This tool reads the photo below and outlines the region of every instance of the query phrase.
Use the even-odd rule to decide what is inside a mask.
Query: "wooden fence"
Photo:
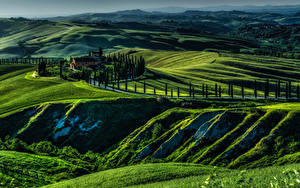
[[[163,89],[162,87],[159,88],[147,83],[146,81],[133,81],[121,80],[123,81],[118,80],[107,83],[103,81],[98,81],[91,78],[89,84],[100,87],[112,90],[116,90],[140,94],[153,95],[171,97],[208,98],[239,98],[244,99],[248,98],[261,99],[300,99],[300,84],[296,82],[276,80],[271,80],[259,81],[255,80],[251,82],[250,81],[237,83],[237,82],[220,83],[210,84],[203,83],[195,85],[194,86],[191,82],[186,84],[184,88],[172,86],[165,82]]]

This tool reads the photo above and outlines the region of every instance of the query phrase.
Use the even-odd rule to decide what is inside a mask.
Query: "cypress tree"
[[[129,90],[128,89],[128,82],[126,77],[125,82],[125,91]]]
[[[242,82],[241,90],[242,94],[242,98],[244,99],[245,98],[244,87],[244,82]]]
[[[144,80],[144,95],[146,92],[146,84]]]
[[[231,82],[228,82],[228,96],[231,96]]]
[[[298,83],[297,88],[297,99],[299,99],[300,97],[300,87]]]
[[[289,82],[289,90],[288,88],[289,92],[289,98],[292,98],[292,84],[290,80]]]
[[[154,95],[156,95],[156,88],[154,86],[153,92],[154,90]]]
[[[256,100],[257,98],[257,81],[255,79],[254,84],[254,94]]]
[[[118,74],[117,87],[119,91],[120,89],[120,75]]]
[[[286,99],[290,98],[289,97],[289,94],[288,87],[289,89],[288,82],[286,82],[286,91],[285,89],[286,95]]]
[[[134,92],[137,93],[137,86],[135,82]]]
[[[206,83],[206,90],[205,95],[206,93],[206,98],[208,98],[208,85]]]
[[[223,97],[222,96],[222,92],[221,85],[219,85],[219,98]]]
[[[165,96],[168,96],[168,85],[169,84],[165,83]]]
[[[60,61],[60,78],[63,78],[63,63],[64,62]]]
[[[203,82],[202,87],[202,95],[204,99],[205,93],[205,86]]]
[[[231,92],[231,97],[234,98],[234,88],[232,87],[234,87],[232,83],[231,85],[231,89],[230,94]]]
[[[101,72],[99,70],[98,75],[98,85],[100,88],[101,76]]]
[[[192,85],[190,81],[189,83],[189,95],[191,98],[192,94]]]
[[[179,99],[180,95],[180,89],[181,88],[177,87],[177,96]]]
[[[279,99],[281,96],[281,82],[282,81],[278,80],[277,87],[277,95]]]
[[[218,97],[218,86],[216,82],[215,87],[215,97]]]
[[[173,99],[173,89],[171,87],[171,96]]]
[[[193,86],[192,91],[192,95],[194,99],[195,97],[195,91]]]

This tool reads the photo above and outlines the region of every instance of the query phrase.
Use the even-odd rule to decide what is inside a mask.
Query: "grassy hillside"
[[[68,179],[76,177],[76,173],[77,167],[69,162],[55,157],[43,156],[36,155],[25,153],[10,151],[6,151],[0,150],[0,186],[11,187],[25,187],[40,186],[60,181],[61,180]]]
[[[119,52],[124,53],[128,53],[139,56],[143,56],[146,60],[148,70],[145,75],[139,79],[137,83],[140,93],[142,90],[144,81],[149,85],[148,89],[148,93],[153,93],[153,87],[156,87],[158,93],[164,95],[165,85],[168,82],[169,94],[172,87],[175,97],[177,94],[177,86],[186,91],[181,91],[183,96],[188,94],[189,81],[191,82],[196,91],[196,95],[202,96],[202,84],[208,84],[210,95],[214,95],[215,83],[222,86],[223,96],[228,96],[228,81],[235,85],[234,91],[235,95],[241,95],[241,84],[244,83],[246,96],[254,96],[253,87],[254,89],[254,80],[257,80],[259,96],[264,97],[263,92],[265,88],[265,82],[269,78],[271,86],[270,85],[271,96],[275,95],[276,80],[281,80],[281,96],[285,95],[285,82],[290,80],[293,84],[293,97],[296,97],[296,87],[300,82],[300,60],[260,56],[224,53],[188,51],[162,51],[158,50],[126,49]],[[134,86],[135,82],[129,84],[130,90],[134,90]]]
[[[300,186],[299,178],[300,164],[282,166],[280,167],[272,167],[249,170],[228,170],[221,168],[191,164],[169,163],[165,163],[163,164],[159,163],[157,164],[149,164],[132,166],[109,170],[89,175],[47,186],[45,187],[125,187],[202,187],[253,187],[294,187]]]
[[[55,102],[59,101],[72,102],[80,100],[101,100],[108,99],[112,100],[120,98],[136,97],[134,95],[122,94],[99,89],[94,88],[89,86],[83,82],[70,82],[62,80],[56,77],[47,77],[33,78],[32,75],[34,67],[22,65],[0,65],[0,115],[20,109],[29,107],[47,102]]]

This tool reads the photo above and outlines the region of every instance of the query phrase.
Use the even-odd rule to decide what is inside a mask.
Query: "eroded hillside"
[[[45,104],[35,107],[29,108],[17,113],[4,117],[0,119],[0,137],[3,138],[8,135],[12,137],[16,137],[28,143],[32,143],[47,140],[51,141],[60,146],[70,145],[81,151],[94,150],[92,151],[103,152],[117,143],[141,125],[147,122],[149,119],[158,114],[164,109],[163,105],[160,105],[153,99],[130,100],[130,104],[126,99],[121,100],[104,102],[91,102],[56,104]]]
[[[163,161],[190,162],[230,167],[232,168],[243,167],[254,167],[293,162],[299,162],[299,143],[297,142],[300,138],[299,132],[300,112],[295,111],[251,108],[253,109],[238,109],[230,110],[222,109],[200,110],[176,109],[178,108],[167,111],[152,119],[147,123],[136,130],[125,139],[122,142],[118,148],[107,155],[104,164],[110,167],[115,165],[132,164],[143,161]]]

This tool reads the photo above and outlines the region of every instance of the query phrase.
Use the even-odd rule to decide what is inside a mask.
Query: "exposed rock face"
[[[156,158],[163,158],[167,156],[175,150],[176,150],[181,143],[184,137],[188,131],[192,131],[196,132],[195,136],[194,137],[202,130],[206,128],[208,128],[211,123],[213,118],[218,115],[224,112],[222,111],[218,111],[216,112],[206,112],[200,115],[188,125],[182,129],[178,129],[176,133],[167,141],[160,146],[158,150],[154,153],[153,157]],[[195,131],[198,130],[197,132]]]
[[[187,132],[189,131],[195,132],[193,136],[195,144],[195,146],[200,147],[200,145],[206,143],[215,141],[219,139],[235,126],[241,121],[242,121],[246,114],[240,113],[236,113],[228,111],[224,112],[225,111],[218,111],[216,112],[212,112],[204,113],[200,115],[193,121],[189,125],[182,129],[178,129],[176,133],[169,139],[160,146],[153,156],[155,158],[162,158],[166,157],[178,148],[182,142]]]
[[[247,114],[243,114],[233,113],[229,111],[227,111],[222,114],[220,114],[210,121],[200,126],[200,127],[194,136],[197,145],[198,144],[207,141],[211,142],[215,141],[219,139],[232,129],[239,123],[243,120],[246,115]]]

